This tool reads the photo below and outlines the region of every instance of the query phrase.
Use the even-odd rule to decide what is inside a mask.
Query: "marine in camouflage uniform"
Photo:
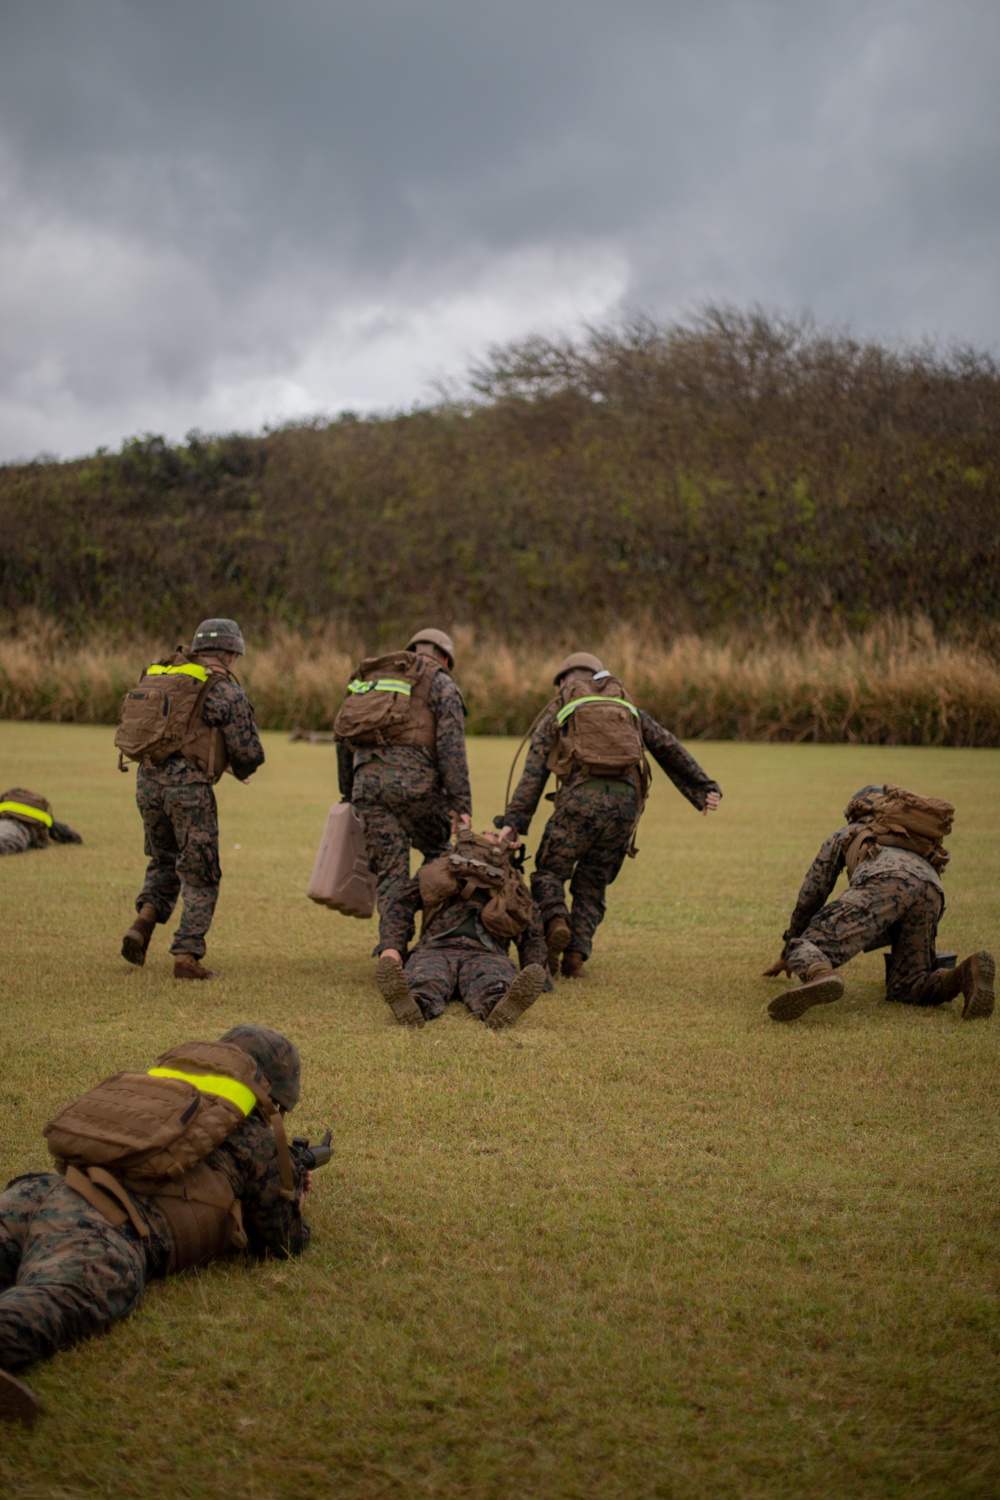
[[[25,1385],[6,1375],[83,1339],[100,1334],[140,1304],[147,1281],[167,1273],[173,1247],[169,1227],[154,1198],[137,1193],[129,1195],[150,1232],[143,1239],[128,1219],[117,1228],[55,1173],[31,1173],[14,1178],[0,1195],[0,1417],[32,1419],[39,1404]],[[274,1134],[256,1109],[204,1161],[226,1176],[240,1205],[248,1253],[255,1258],[297,1256],[308,1246],[311,1231],[302,1218],[303,1180],[296,1171],[297,1198],[284,1196]],[[261,1066],[274,1102],[287,1111],[298,1100],[300,1066],[297,1049],[284,1037],[263,1027],[237,1026],[220,1038],[253,1055]]]
[[[435,672],[426,701],[435,721],[435,742],[432,750],[421,745],[352,746],[338,741],[337,750],[339,790],[343,801],[352,802],[363,824],[368,862],[376,877],[381,949],[388,912],[410,880],[410,847],[417,849],[427,862],[440,856],[448,846],[454,819],[467,826],[471,823],[471,794],[464,732],[465,706],[460,690],[451,675],[455,656],[451,640],[442,632],[424,629],[411,638],[406,649],[428,656],[445,669]]]
[[[922,1006],[937,1006],[965,992],[964,1018],[991,1014],[993,1006],[993,959],[986,951],[974,955],[953,971],[936,966],[936,934],[946,904],[940,873],[948,857],[944,850],[929,851],[928,858],[908,847],[879,846],[871,857],[863,858],[849,874],[849,887],[837,900],[829,901],[855,840],[870,827],[876,803],[887,789],[870,784],[855,794],[845,810],[846,824],[826,839],[805,876],[784,938],[783,958],[766,973],[773,978],[784,968],[804,982],[769,1003],[769,1014],[776,1020],[796,1019],[814,1005],[833,1002],[843,994],[843,980],[833,972],[859,953],[890,945],[886,976],[886,1001]]]
[[[174,978],[204,979],[213,973],[200,964],[218,898],[221,875],[217,803],[213,787],[215,777],[183,753],[175,753],[158,765],[142,765],[137,773],[136,800],[143,822],[148,863],[141,893],[136,898],[137,919],[123,940],[122,955],[130,962],[142,965],[155,925],[168,922],[181,895],[184,909],[169,951],[175,958]],[[188,657],[226,675],[211,684],[202,708],[202,723],[220,734],[229,768],[241,782],[254,774],[265,758],[250,702],[229,671],[234,654],[243,655],[243,637],[235,621],[211,619],[198,626]]]
[[[376,975],[380,989],[400,1022],[419,1025],[442,1015],[449,1000],[462,1000],[477,1017],[497,1029],[514,1023],[549,983],[545,970],[546,945],[536,904],[530,901],[530,917],[523,931],[513,939],[500,938],[485,925],[482,912],[490,893],[482,888],[471,890],[464,886],[425,916],[419,941],[402,968],[397,960],[405,954],[418,911],[425,910],[419,878],[412,879],[387,910],[379,947],[380,957]],[[520,960],[520,974],[508,954],[513,940]],[[501,848],[507,842],[492,834],[482,835]],[[522,883],[525,907],[529,906],[528,894]],[[424,868],[431,875],[436,867],[431,862]]]
[[[50,843],[82,843],[82,837],[67,825],[54,819],[50,803],[42,795],[22,787],[13,787],[0,794],[0,856],[47,848]]]
[[[617,878],[629,849],[641,814],[639,774],[616,778],[590,777],[559,787],[554,796],[554,807],[537,852],[530,886],[547,933],[559,922],[570,928],[563,958],[563,975],[579,978],[592,950],[595,931],[606,914],[605,889]],[[707,775],[675,736],[640,708],[639,717],[643,746],[682,794],[701,812],[717,805],[722,793],[718,784]],[[536,723],[520,780],[502,816],[495,818],[496,827],[507,826],[523,837],[527,832],[549,776],[547,762],[556,732],[557,701],[553,703]],[[568,909],[564,887],[568,879],[573,909]],[[585,657],[597,671],[603,671],[597,658]],[[555,677],[559,684],[566,662]]]

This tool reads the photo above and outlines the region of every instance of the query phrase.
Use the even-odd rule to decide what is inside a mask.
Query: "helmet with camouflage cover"
[[[565,674],[573,669],[586,670],[596,673],[604,670],[602,662],[595,656],[586,652],[576,652],[569,655],[562,661],[556,671],[553,681],[557,685]]]
[[[429,644],[434,646],[448,657],[449,667],[453,668],[455,661],[455,649],[451,638],[443,631],[433,628],[426,628],[413,633],[405,649],[412,651],[422,644]]]
[[[238,623],[231,619],[223,618],[210,618],[201,622],[194,633],[191,646],[191,654],[197,654],[220,650],[231,652],[241,656],[245,654],[245,641]]]
[[[861,822],[872,817],[874,800],[883,794],[884,786],[870,784],[858,790],[849,801],[844,811],[845,820],[849,823]]]
[[[257,1062],[269,1085],[269,1092],[274,1102],[286,1111],[291,1111],[299,1101],[301,1086],[301,1058],[297,1047],[285,1036],[267,1027],[242,1023],[232,1028],[219,1038],[220,1042],[232,1044],[245,1052]]]

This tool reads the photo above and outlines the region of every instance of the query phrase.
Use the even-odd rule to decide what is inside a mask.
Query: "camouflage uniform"
[[[0,817],[0,856],[25,852],[33,847],[40,847],[32,841],[31,830],[21,822],[12,818]]]
[[[823,844],[803,882],[785,937],[784,958],[792,972],[804,980],[815,966],[839,968],[858,953],[891,944],[886,986],[886,1000],[919,1005],[937,1003],[937,977],[933,974],[937,926],[945,907],[942,881],[932,865],[920,855],[904,848],[884,847],[873,858],[858,864],[843,896],[826,904],[845,865],[846,850],[866,825],[853,821],[830,836]]]
[[[545,926],[558,917],[568,921],[572,932],[567,951],[590,957],[595,931],[606,913],[605,888],[616,879],[628,851],[640,812],[637,775],[620,778],[589,778],[561,788],[554,794],[555,806],[536,855],[531,887]],[[722,793],[717,783],[709,778],[678,739],[642,710],[639,714],[644,746],[683,795],[700,811],[709,792]],[[556,705],[545,713],[535,729],[521,778],[502,819],[495,820],[526,835],[549,774],[546,763],[555,731]],[[565,882],[569,879],[573,905],[570,913],[565,901]]]
[[[151,1232],[148,1241],[141,1238],[129,1221],[116,1228],[54,1173],[39,1173],[15,1178],[0,1195],[0,1368],[12,1371],[76,1342],[103,1332],[139,1304],[148,1279],[165,1274],[171,1254],[171,1236],[154,1200],[141,1194],[132,1195]],[[249,1253],[260,1258],[270,1253],[281,1258],[298,1255],[309,1243],[309,1228],[302,1220],[298,1202],[283,1198],[273,1133],[259,1115],[253,1113],[205,1161],[226,1174],[241,1205]]]
[[[206,949],[205,936],[211,924],[221,881],[216,800],[210,775],[178,752],[158,766],[137,770],[136,798],[145,831],[145,852],[149,859],[143,887],[135,902],[137,913],[147,903],[155,908],[157,923],[168,922],[180,893],[183,898],[183,914],[169,951],[174,955],[188,954],[200,960]],[[220,730],[234,775],[241,780],[253,774],[264,762],[264,752],[257,731],[252,707],[237,682],[223,679],[213,683],[204,701],[202,716],[205,723]]]
[[[409,881],[411,845],[428,861],[445,852],[451,835],[451,814],[471,816],[471,794],[464,736],[465,707],[460,690],[446,670],[438,670],[431,681],[427,702],[436,722],[434,751],[414,745],[352,747],[337,743],[339,789],[343,800],[352,802],[364,825],[367,857],[377,881],[377,899],[380,918],[380,947],[395,946],[384,939],[386,915]],[[399,948],[405,947],[413,929]]]
[[[480,891],[467,900],[458,895],[445,903],[424,926],[418,944],[405,963],[405,976],[411,992],[426,1020],[441,1016],[449,999],[461,999],[478,1018],[485,1019],[517,978],[517,970],[508,955],[509,944],[486,930],[480,915],[488,894]],[[393,948],[402,953],[413,932],[416,914],[423,907],[417,879],[410,880],[386,913],[380,949]],[[522,969],[531,964],[545,965],[547,949],[537,909],[533,904],[531,923],[515,941]]]

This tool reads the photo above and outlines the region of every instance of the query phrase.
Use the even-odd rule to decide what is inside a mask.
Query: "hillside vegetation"
[[[154,435],[129,440],[120,451],[63,464],[39,462],[0,469],[0,611],[34,610],[76,631],[94,626],[171,636],[209,609],[237,615],[251,627],[331,625],[378,645],[420,619],[470,625],[510,641],[585,631],[596,637],[625,621],[699,633],[750,627],[764,615],[789,629],[814,620],[859,630],[886,613],[927,618],[937,631],[974,630],[995,621],[1000,600],[1000,371],[976,351],[884,346],[780,318],[712,308],[685,326],[662,327],[640,320],[594,332],[576,343],[535,339],[491,352],[461,396],[409,414],[313,421],[259,435],[198,436],[175,448]]]

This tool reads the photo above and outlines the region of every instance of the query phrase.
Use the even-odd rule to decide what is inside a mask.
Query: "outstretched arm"
[[[553,706],[543,714],[532,734],[531,743],[520,779],[501,820],[501,826],[511,827],[519,835],[526,834],[543,792],[549,773],[546,763],[552,738],[555,710]]]
[[[805,876],[788,926],[783,936],[785,943],[802,935],[815,915],[827,901],[832,893],[844,864],[844,856],[854,830],[848,826],[831,835],[823,844]]]
[[[673,734],[644,711],[640,710],[643,741],[646,748],[676,787],[698,810],[706,813],[717,808],[722,795],[720,786],[706,774],[694,758]]]

